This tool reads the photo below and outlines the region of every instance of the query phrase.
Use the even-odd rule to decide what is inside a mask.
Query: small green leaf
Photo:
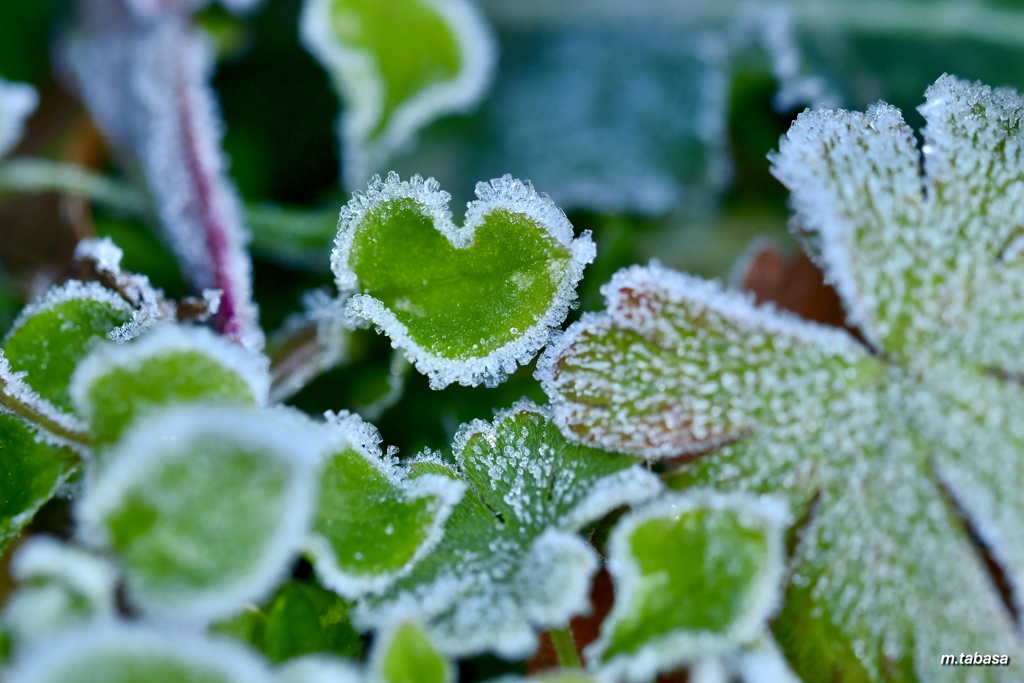
[[[80,362],[71,380],[70,392],[75,409],[90,423],[94,443],[99,446],[113,444],[133,420],[156,408],[176,403],[194,402],[263,405],[266,401],[269,379],[264,359],[203,328],[163,325],[138,339],[119,345],[111,344],[100,346]]]
[[[370,667],[375,679],[381,683],[453,683],[454,674],[451,662],[435,648],[428,635],[421,627],[410,621],[398,624],[380,638],[375,646]]]
[[[451,510],[462,496],[465,487],[445,476],[427,475],[408,481],[393,458],[382,456],[379,446],[380,436],[372,426],[351,415],[339,416],[329,415],[328,420],[335,442],[331,455],[322,466],[318,504],[313,530],[308,544],[316,570],[324,585],[350,598],[384,590],[398,578],[408,573],[416,563],[438,543]]]
[[[11,562],[10,574],[19,584],[18,590],[9,596],[4,607],[3,620],[19,648],[44,636],[50,636],[57,631],[93,618],[110,618],[116,613],[115,596],[117,573],[115,568],[108,560],[93,555],[80,548],[68,545],[47,536],[33,536],[19,547]]]
[[[90,477],[76,510],[83,536],[92,543],[113,548],[123,565],[127,597],[143,613],[168,619],[209,620],[233,615],[244,603],[263,599],[289,569],[308,530],[315,500],[314,464],[325,446],[317,431],[291,413],[229,406],[198,405],[177,407],[153,413],[136,421],[107,457],[104,467]]]
[[[392,152],[411,141],[422,126],[441,115],[470,108],[480,99],[487,84],[495,52],[489,31],[472,2],[465,0],[395,0],[385,7],[371,0],[306,0],[302,21],[302,35],[308,49],[324,64],[345,101],[346,109],[340,126],[347,181],[352,188],[360,185],[385,162]]]
[[[34,88],[24,84],[13,83],[0,79],[0,157],[2,157],[16,145],[22,136],[25,121],[37,106],[38,96]]]
[[[439,545],[382,595],[363,598],[354,612],[355,624],[374,628],[411,618],[425,625],[437,646],[448,655],[465,656],[491,651],[509,659],[527,656],[537,645],[536,631],[565,624],[570,617],[587,609],[590,578],[598,562],[594,551],[575,532],[616,508],[649,499],[661,489],[658,480],[633,459],[566,443],[546,410],[525,401],[496,415],[493,424],[477,420],[463,427],[454,442],[457,471],[428,453],[412,465],[416,477],[431,474],[464,479],[471,486],[450,515]]]
[[[268,602],[259,608],[251,606],[231,619],[213,627],[217,632],[232,636],[253,646],[275,662],[282,662],[314,653],[329,653],[350,658],[358,658],[362,655],[363,643],[359,634],[352,626],[349,620],[350,602],[312,582],[292,580],[282,586]]]
[[[229,641],[210,638],[182,631],[164,632],[144,626],[121,623],[100,622],[86,625],[42,643],[16,660],[5,679],[19,683],[136,683],[253,683],[274,683],[274,678],[265,664],[248,651]]]
[[[77,472],[76,456],[66,449],[51,445],[39,439],[21,419],[8,414],[0,414],[0,554],[18,536],[42,505],[52,498],[61,486]]]
[[[783,531],[787,518],[786,508],[773,500],[696,489],[685,494],[667,496],[622,518],[609,540],[609,569],[615,583],[616,605],[602,625],[601,637],[587,650],[587,659],[614,678],[641,681],[710,656],[726,654],[754,641],[766,629],[768,617],[779,601],[784,565]]]
[[[3,343],[3,350],[14,372],[27,372],[26,381],[36,392],[62,410],[70,410],[72,406],[68,390],[69,381],[78,361],[114,330],[132,320],[133,309],[125,300],[97,283],[86,283],[72,281],[62,286],[53,288],[42,298],[26,307],[15,322]]]
[[[379,327],[429,379],[434,389],[453,383],[497,385],[547,343],[567,314],[584,266],[593,260],[594,250],[588,231],[576,239],[565,215],[546,197],[538,194],[530,184],[506,177],[477,185],[477,201],[470,204],[463,227],[454,226],[447,205],[449,197],[433,180],[415,176],[407,183],[390,173],[386,181],[373,180],[366,194],[356,194],[342,212],[332,266],[341,293],[355,292],[345,305],[348,315]]]

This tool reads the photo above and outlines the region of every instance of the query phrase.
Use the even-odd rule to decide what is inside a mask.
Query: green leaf
[[[525,658],[537,645],[536,631],[565,624],[570,617],[587,609],[590,577],[597,567],[596,553],[575,534],[583,527],[619,507],[649,499],[661,488],[656,478],[629,458],[566,443],[550,419],[550,412],[525,401],[495,416],[493,423],[477,421],[463,427],[454,443],[455,470],[429,453],[412,465],[416,476],[439,475],[464,478],[470,488],[449,516],[442,540],[410,572],[380,596],[368,596],[356,605],[355,624],[374,628],[411,617],[424,624],[439,649],[452,657],[494,652],[505,658]]]
[[[78,471],[75,454],[63,448],[52,445],[37,438],[36,434],[19,418],[5,414],[0,414],[0,500],[0,554],[4,551],[32,519],[37,511]]]
[[[72,406],[68,390],[69,381],[78,361],[114,330],[132,320],[133,309],[123,298],[98,284],[72,281],[49,290],[45,296],[25,308],[19,316],[3,343],[3,350],[14,372],[27,372],[26,380],[36,392],[62,410],[70,410]]]
[[[32,86],[13,83],[0,79],[0,157],[2,157],[16,145],[22,136],[25,121],[35,108],[38,102],[38,95]]]
[[[352,599],[367,593],[379,593],[410,571],[416,563],[438,543],[453,507],[462,497],[464,486],[444,476],[426,475],[408,481],[393,456],[382,457],[378,444],[381,439],[375,428],[352,415],[327,415],[334,440],[331,454],[322,465],[317,512],[308,545],[317,572],[324,585]]]
[[[755,641],[766,629],[768,617],[778,604],[785,563],[783,531],[787,518],[786,508],[774,500],[697,490],[662,498],[623,517],[610,536],[608,566],[615,584],[615,606],[603,623],[600,638],[586,650],[591,664],[600,663],[602,674],[618,679],[641,681],[712,656],[730,654]]]
[[[477,185],[477,200],[469,206],[463,228],[453,225],[447,205],[449,197],[433,180],[415,176],[406,183],[390,173],[386,181],[373,180],[366,194],[358,194],[343,208],[332,266],[340,292],[356,292],[346,303],[347,314],[377,326],[430,378],[433,389],[453,383],[496,385],[543,347],[566,316],[585,265],[593,260],[594,248],[588,232],[574,239],[571,224],[556,206],[526,183],[506,177]]]
[[[273,597],[259,608],[248,607],[234,618],[213,626],[217,632],[232,636],[253,646],[275,662],[282,662],[314,653],[330,653],[350,658],[360,658],[363,648],[362,638],[351,625],[349,619],[350,604],[342,598],[312,582],[293,580],[280,587]]]
[[[396,0],[385,9],[371,0],[306,0],[302,21],[302,37],[309,50],[324,64],[346,104],[340,127],[348,186],[361,186],[372,173],[380,171],[393,151],[411,141],[420,127],[442,115],[474,106],[487,86],[495,51],[487,28],[473,4],[465,0]]]
[[[76,411],[89,422],[94,443],[98,446],[112,445],[135,419],[157,408],[178,403],[198,402],[223,404],[262,405],[266,402],[269,380],[265,359],[246,351],[236,344],[203,328],[186,327],[167,324],[137,339],[123,344],[109,344],[98,347],[81,361],[71,379],[70,392]]]
[[[86,625],[47,641],[15,660],[13,667],[6,672],[10,680],[20,683],[91,683],[97,681],[108,683],[183,683],[273,683],[274,679],[266,665],[248,651],[231,642],[179,631],[165,632],[145,626],[113,622],[100,622]]]
[[[706,435],[717,450],[685,462],[671,483],[675,487],[705,486],[785,494],[802,526],[793,536],[793,573],[775,633],[796,672],[807,681],[852,680],[962,680],[962,672],[943,666],[935,653],[1007,654],[1010,665],[971,670],[980,681],[1019,680],[1024,642],[986,561],[994,561],[1009,585],[1007,599],[1018,611],[1023,603],[1024,555],[1018,539],[1024,516],[1017,492],[1024,433],[1016,417],[1024,408],[1024,391],[1014,374],[1021,365],[1015,348],[1021,317],[1015,246],[1022,221],[1019,123],[1024,105],[1019,95],[943,77],[927,92],[922,170],[911,133],[895,110],[881,103],[864,115],[824,110],[802,114],[774,160],[776,174],[790,186],[800,225],[808,231],[828,278],[835,283],[862,338],[875,345],[875,354],[845,333],[802,322],[718,289],[715,285],[653,267],[620,273],[606,290],[610,311],[585,318],[570,329],[544,362],[541,373],[567,434],[653,456],[673,453],[638,436],[658,425],[666,443],[699,444],[690,434]]]
[[[315,497],[314,463],[323,453],[325,443],[306,420],[286,412],[201,404],[165,409],[137,420],[105,460],[104,467],[90,476],[76,510],[82,533],[91,543],[113,549],[123,566],[127,598],[144,613],[162,619],[201,621],[226,617],[236,612],[244,603],[264,599],[291,567],[311,522]]]
[[[8,597],[3,613],[3,622],[21,650],[27,644],[44,637],[49,637],[60,630],[95,618],[109,619],[116,613],[115,596],[117,581],[117,571],[109,561],[46,536],[33,536],[19,547],[11,563],[10,574],[19,584],[18,590]]]
[[[403,622],[390,629],[375,645],[373,656],[370,666],[375,679],[383,683],[451,683],[455,679],[452,663],[435,648],[428,635],[421,627],[411,622]]]

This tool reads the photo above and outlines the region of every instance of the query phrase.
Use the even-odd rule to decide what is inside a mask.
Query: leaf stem
[[[564,668],[581,668],[581,662],[576,647],[574,638],[570,626],[563,629],[552,629],[549,633],[559,664]]]
[[[84,448],[92,445],[87,431],[63,424],[61,420],[54,419],[43,412],[24,402],[18,400],[3,390],[0,390],[0,412],[5,412],[16,416],[33,426],[43,430],[62,440]]]
[[[93,200],[121,213],[136,215],[142,214],[146,209],[146,199],[136,190],[130,186],[77,165],[36,158],[22,158],[0,163],[0,192],[22,192],[27,193],[50,192],[79,196]]]

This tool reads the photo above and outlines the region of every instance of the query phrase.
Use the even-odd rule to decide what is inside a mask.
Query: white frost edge
[[[625,515],[612,531],[608,543],[608,568],[614,583],[617,600],[603,624],[599,638],[586,648],[585,656],[593,673],[606,681],[627,681],[638,683],[691,661],[729,652],[754,640],[764,632],[768,618],[779,606],[785,570],[784,532],[789,519],[788,509],[781,500],[765,496],[722,492],[706,489],[692,489],[686,492],[666,494],[648,506]],[[630,547],[630,537],[640,525],[655,519],[675,516],[702,509],[734,512],[761,520],[768,543],[768,560],[740,618],[732,623],[725,633],[670,633],[650,641],[633,654],[622,654],[603,664],[598,664],[611,638],[612,626],[631,613],[633,599],[643,581]]]
[[[89,477],[75,511],[80,539],[88,546],[109,547],[111,541],[103,522],[131,492],[134,486],[167,461],[192,457],[186,446],[189,442],[211,438],[237,444],[241,448],[280,460],[292,468],[292,476],[285,494],[285,511],[279,519],[277,528],[269,531],[262,554],[248,575],[238,577],[232,585],[193,591],[188,594],[148,595],[136,586],[131,574],[126,571],[125,584],[133,603],[144,613],[156,619],[193,623],[229,617],[245,602],[258,602],[267,597],[290,570],[290,561],[300,553],[302,542],[311,526],[316,502],[316,463],[324,449],[323,440],[315,430],[304,435],[300,422],[280,411],[219,405],[194,404],[173,407],[146,415],[133,423],[108,455],[102,470]]]
[[[120,343],[133,339],[152,327],[160,320],[174,321],[176,317],[176,308],[165,299],[163,291],[153,286],[147,276],[124,272],[121,267],[123,252],[109,237],[84,239],[77,244],[74,253],[74,260],[91,260],[98,271],[106,274],[114,279],[121,291],[131,299],[131,303],[134,307],[131,320],[111,331],[108,336],[111,340]]]
[[[36,108],[39,101],[39,97],[35,89],[27,84],[13,83],[0,79],[0,158],[8,153],[22,137],[26,120]]]
[[[0,349],[0,391],[16,401],[29,406],[49,421],[70,432],[88,433],[88,426],[76,416],[62,411],[56,406],[36,392],[25,380],[29,373],[13,371],[2,349]],[[52,433],[44,427],[22,418],[12,411],[0,406],[0,413],[9,414],[19,418],[35,433],[37,440],[53,446],[69,448],[81,454],[86,453],[88,449],[80,443],[74,442]]]
[[[463,227],[454,225],[448,203],[451,195],[441,190],[436,180],[415,175],[407,182],[392,171],[384,182],[375,175],[365,193],[356,193],[342,209],[331,264],[341,296],[358,291],[358,275],[348,266],[353,240],[365,217],[382,203],[396,199],[412,199],[432,221],[435,227],[455,249],[471,248],[476,228],[484,223],[491,212],[501,210],[525,216],[569,251],[569,260],[555,296],[546,312],[517,338],[485,356],[463,360],[454,360],[433,354],[411,339],[407,329],[383,303],[369,295],[356,294],[346,301],[346,311],[354,318],[361,318],[376,326],[390,338],[394,348],[401,348],[420,373],[428,376],[431,388],[441,389],[455,382],[465,386],[475,386],[481,383],[494,388],[519,366],[527,364],[556,334],[577,297],[576,290],[585,266],[593,261],[596,252],[589,230],[574,239],[572,226],[564,214],[547,195],[539,194],[528,181],[524,182],[507,175],[476,186],[477,200],[469,203]]]
[[[843,303],[848,323],[858,329],[874,349],[882,349],[883,345],[879,330],[878,314],[865,299],[856,280],[857,266],[854,261],[856,236],[849,220],[840,215],[830,193],[821,191],[822,182],[818,178],[822,165],[827,163],[828,154],[819,153],[820,141],[833,132],[849,146],[851,139],[863,134],[911,137],[912,154],[917,158],[919,152],[899,109],[879,101],[870,106],[866,113],[827,109],[807,110],[800,114],[780,142],[778,151],[769,154],[771,173],[791,191],[790,202],[803,227],[819,237],[819,259],[827,282],[835,288]]]
[[[280,683],[366,683],[367,679],[364,675],[361,667],[355,663],[341,658],[321,653],[302,656],[287,661],[276,669],[276,675]]]
[[[88,394],[92,386],[104,376],[116,369],[134,372],[145,366],[153,358],[181,353],[195,353],[202,354],[235,374],[249,386],[257,405],[266,406],[270,386],[269,361],[264,357],[252,352],[205,328],[184,326],[175,324],[161,324],[150,333],[139,339],[123,345],[108,344],[99,346],[81,360],[71,377],[69,392],[76,411],[90,422],[94,415],[94,406]]]
[[[13,557],[9,571],[12,578],[21,583],[36,579],[44,579],[62,584],[88,599],[93,606],[111,614],[114,612],[114,596],[117,580],[117,570],[110,561],[48,536],[34,536],[21,545]]]
[[[379,446],[382,438],[375,427],[354,414],[327,412],[325,416],[330,433],[330,454],[328,458],[340,457],[344,451],[351,449],[382,475],[393,486],[401,490],[408,499],[435,498],[432,510],[434,517],[423,540],[406,563],[397,569],[377,574],[355,574],[341,569],[338,564],[335,551],[328,539],[314,531],[309,532],[305,547],[318,577],[324,586],[349,599],[356,599],[366,595],[383,593],[394,583],[410,573],[417,563],[433,550],[444,536],[445,525],[453,509],[462,499],[467,487],[464,482],[439,475],[428,474],[411,480],[407,478],[407,471],[401,467],[393,456],[383,455]]]
[[[735,658],[733,666],[740,674],[744,683],[801,683],[800,678],[793,672],[775,640],[771,636],[766,634],[756,641],[752,647]]]
[[[318,375],[345,362],[348,358],[350,331],[346,325],[344,310],[344,298],[334,298],[323,289],[305,291],[301,296],[302,311],[289,314],[275,335],[275,339],[283,339],[312,323],[315,327],[317,342],[319,346],[317,355],[300,369],[292,372],[274,383],[270,399],[274,401],[283,401],[294,395]]]
[[[451,662],[436,644],[429,630],[414,615],[390,614],[390,621],[379,629],[375,638],[372,651],[367,662],[367,680],[383,683],[390,683],[384,676],[385,666],[387,662],[393,654],[395,639],[400,628],[411,626],[419,630],[420,634],[425,637],[432,647],[437,658],[443,662],[445,672],[444,680],[449,683],[454,680],[454,668]]]
[[[338,131],[344,147],[345,180],[348,187],[358,187],[394,152],[413,141],[419,129],[442,115],[469,110],[481,100],[489,84],[497,57],[496,42],[484,18],[473,4],[464,0],[421,0],[444,18],[458,44],[463,66],[455,79],[432,84],[409,99],[394,110],[391,120],[375,139],[369,139],[383,114],[386,94],[382,76],[371,54],[348,48],[333,35],[330,11],[331,0],[305,0],[300,21],[300,35],[305,46],[325,67],[346,102],[345,112],[338,120]]]
[[[67,680],[55,678],[66,667],[107,655],[113,657],[126,656],[167,658],[186,666],[195,666],[210,670],[234,683],[276,683],[267,666],[246,648],[226,638],[204,636],[184,631],[167,631],[137,624],[97,622],[85,625],[65,632],[56,638],[45,640],[28,652],[18,657],[5,678],[18,683],[63,683]]]
[[[76,280],[71,280],[62,285],[52,287],[41,297],[25,306],[11,327],[4,339],[4,343],[32,317],[50,310],[61,304],[75,300],[89,300],[110,305],[112,308],[131,315],[134,311],[131,305],[115,292],[107,289],[97,282],[84,282]]]
[[[549,399],[555,422],[568,441],[623,453],[620,440],[583,441],[569,427],[575,415],[587,412],[587,406],[567,400],[559,391],[565,381],[556,377],[555,367],[562,358],[574,355],[573,347],[584,336],[612,328],[630,329],[646,336],[656,332],[662,317],[644,312],[634,315],[622,314],[626,303],[620,292],[625,288],[656,293],[657,299],[671,305],[682,305],[717,314],[752,333],[777,334],[851,360],[866,356],[867,350],[844,330],[805,320],[791,313],[777,308],[770,302],[756,304],[752,294],[726,289],[717,280],[707,280],[666,268],[655,260],[646,266],[634,265],[619,271],[600,289],[606,300],[606,311],[585,313],[545,349],[538,361],[534,375]],[[654,460],[680,455],[679,445],[666,444],[632,451],[635,455]],[[715,444],[704,441],[699,443],[702,449]]]

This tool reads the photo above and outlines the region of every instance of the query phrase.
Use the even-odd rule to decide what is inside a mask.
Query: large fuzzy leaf
[[[962,680],[963,672],[941,666],[937,653],[972,651],[1010,654],[1011,666],[972,670],[976,680],[1008,681],[1020,678],[1015,662],[1024,652],[1020,637],[967,530],[935,476],[935,469],[1005,568],[1014,586],[1020,586],[1019,544],[1012,530],[1023,521],[1007,484],[994,482],[996,471],[1010,481],[1021,451],[1011,415],[1022,389],[964,366],[933,364],[915,357],[912,365],[872,356],[845,333],[806,323],[684,275],[654,266],[621,272],[606,289],[608,311],[583,317],[550,352],[542,374],[563,428],[572,436],[650,456],[674,455],[718,447],[680,469],[673,486],[705,485],[786,495],[802,525],[797,534],[792,578],[775,632],[797,671],[808,682],[832,680],[837,671],[854,680]],[[654,433],[663,441],[636,438],[645,433]],[[895,246],[888,255],[891,260],[902,253]]]
[[[356,622],[371,626],[412,615],[425,624],[441,651],[461,657],[489,651],[511,659],[528,655],[535,647],[537,630],[566,624],[569,618],[587,608],[590,577],[597,567],[596,554],[575,532],[617,507],[651,498],[660,489],[657,479],[632,459],[566,443],[550,420],[549,412],[525,402],[495,416],[494,424],[476,421],[464,427],[455,440],[456,469],[431,456],[413,463],[415,473],[464,478],[471,488],[450,514],[442,540],[414,569],[381,596],[364,599],[357,607]]]

